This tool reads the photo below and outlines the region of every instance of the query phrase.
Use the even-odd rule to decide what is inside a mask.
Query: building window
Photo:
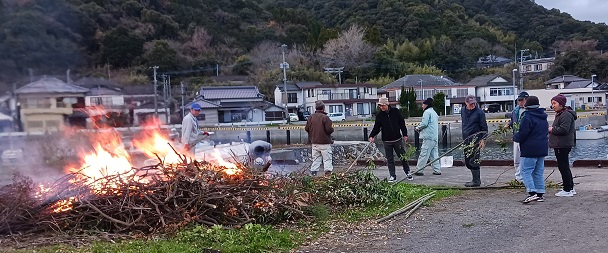
[[[91,106],[102,105],[111,106],[112,104],[112,98],[110,97],[90,97],[90,102]]]
[[[468,94],[468,89],[464,89],[460,88],[458,89],[457,90],[457,97],[466,97]]]
[[[297,93],[288,93],[288,103],[297,103]]]
[[[314,97],[314,90],[312,89],[308,89],[307,92],[307,97]]]
[[[27,121],[28,128],[43,128],[43,121]]]
[[[311,113],[313,113],[315,111],[312,106],[307,106],[307,109],[306,110]]]
[[[266,111],[265,114],[265,120],[268,121],[278,121],[283,120],[283,112],[281,111]]]
[[[513,91],[512,88],[490,88],[490,96],[509,96],[513,95]]]
[[[333,113],[344,112],[343,107],[343,105],[330,105],[329,108],[329,113]]]
[[[542,65],[540,64],[536,64],[535,67],[535,71],[542,71]]]
[[[31,109],[36,108],[51,108],[51,105],[49,99],[45,98],[40,98],[42,99],[36,98],[27,98],[29,99],[25,99],[22,104],[22,108],[26,109],[29,108]]]

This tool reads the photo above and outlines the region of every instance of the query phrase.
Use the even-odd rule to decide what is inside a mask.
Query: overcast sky
[[[608,10],[608,0],[536,0],[536,3],[541,5],[548,9],[556,8],[563,12],[570,14],[575,19],[583,21],[590,21],[598,23],[602,22],[608,24],[608,16],[606,13]]]

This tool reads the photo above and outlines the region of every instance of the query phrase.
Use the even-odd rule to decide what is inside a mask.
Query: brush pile
[[[238,226],[253,222],[263,224],[271,224],[305,216],[301,209],[309,200],[309,194],[296,191],[293,178],[279,176],[271,178],[251,170],[242,164],[233,164],[237,167],[228,168],[204,162],[184,162],[180,164],[166,165],[161,163],[93,179],[80,172],[70,174],[48,186],[35,185],[30,179],[16,175],[13,184],[0,188],[0,234],[28,233],[50,231],[65,231],[77,229],[120,233],[137,231],[147,233],[162,231],[174,231],[191,223],[211,225]]]

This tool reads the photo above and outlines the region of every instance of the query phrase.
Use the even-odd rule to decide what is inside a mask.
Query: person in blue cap
[[[181,142],[184,146],[184,150],[189,152],[191,155],[195,154],[195,147],[199,133],[198,126],[198,121],[197,116],[199,116],[201,110],[201,106],[197,103],[193,103],[191,106],[190,111],[182,120],[182,125]]]
[[[527,92],[523,91],[518,95],[517,100],[517,105],[514,109],[511,115],[511,118],[508,124],[505,125],[505,128],[511,128],[514,134],[518,132],[521,118],[525,110],[524,106],[529,95]],[[520,147],[520,143],[515,141],[514,141],[513,146],[514,164],[514,168],[515,172],[514,174],[516,182],[523,182],[523,178],[520,171],[520,158],[521,154]]]

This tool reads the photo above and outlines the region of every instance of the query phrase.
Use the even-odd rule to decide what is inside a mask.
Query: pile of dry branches
[[[301,208],[308,199],[307,193],[299,193],[293,186],[295,181],[289,177],[268,177],[250,170],[244,164],[237,164],[237,173],[231,175],[218,165],[196,162],[178,165],[166,166],[161,163],[157,165],[131,169],[130,171],[93,180],[80,172],[68,175],[45,188],[35,185],[30,179],[16,176],[13,183],[0,189],[0,234],[9,234],[26,232],[61,231],[76,229],[117,232],[139,231],[144,232],[173,231],[191,223],[197,223],[211,225],[237,226],[252,222],[267,224],[280,222],[304,215]]]

